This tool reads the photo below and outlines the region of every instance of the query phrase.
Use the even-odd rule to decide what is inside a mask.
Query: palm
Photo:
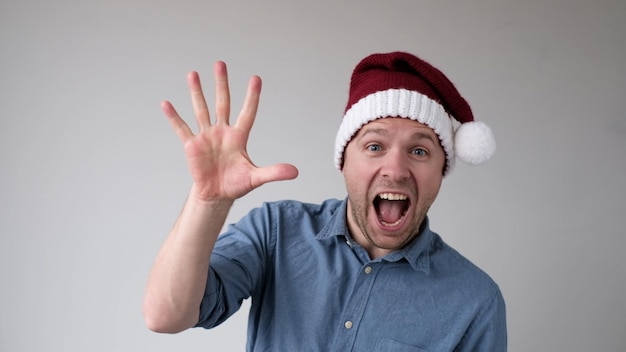
[[[192,178],[201,193],[208,198],[220,198],[237,199],[257,186],[253,180],[255,168],[247,156],[245,149],[241,147],[246,145],[246,135],[229,126],[216,126],[207,131],[203,131],[186,142],[184,146]]]
[[[298,171],[293,165],[281,164],[260,168],[256,167],[249,158],[246,149],[249,133],[255,118],[259,100],[261,85],[260,77],[253,77],[250,81],[245,101],[237,120],[232,126],[229,122],[230,101],[226,68],[222,61],[215,64],[216,86],[216,121],[212,124],[197,73],[191,72],[188,79],[194,110],[200,130],[195,136],[168,101],[162,107],[183,143],[190,171],[198,197],[204,200],[233,200],[241,197],[255,188],[267,182],[296,178]]]

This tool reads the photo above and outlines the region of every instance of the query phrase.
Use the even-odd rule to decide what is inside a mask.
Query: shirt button
[[[345,328],[347,329],[351,329],[353,325],[354,324],[350,321],[346,321],[344,324]]]
[[[364,270],[365,274],[370,274],[372,272],[372,268],[369,266],[367,266]]]

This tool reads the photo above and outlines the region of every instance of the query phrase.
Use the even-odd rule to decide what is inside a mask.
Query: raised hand
[[[198,198],[203,201],[234,200],[243,196],[260,185],[273,181],[293,179],[298,176],[298,170],[292,165],[283,163],[265,167],[256,167],[248,156],[247,149],[248,137],[256,116],[261,90],[261,79],[257,76],[251,77],[243,106],[235,123],[230,125],[230,96],[226,64],[220,61],[214,64],[216,91],[215,123],[211,121],[211,116],[202,89],[198,72],[189,72],[187,79],[195,116],[199,130],[195,135],[186,122],[182,119],[169,101],[164,101],[161,107],[183,144],[190,172],[194,183],[193,190]]]

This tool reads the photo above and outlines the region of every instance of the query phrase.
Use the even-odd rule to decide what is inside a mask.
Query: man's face
[[[438,193],[442,180],[445,161],[445,154],[434,131],[425,125],[409,119],[399,118],[381,118],[373,121],[363,126],[348,144],[345,150],[343,171],[349,199],[348,204],[348,226],[355,240],[367,250],[372,258],[379,257],[403,247],[417,235],[421,224]]]

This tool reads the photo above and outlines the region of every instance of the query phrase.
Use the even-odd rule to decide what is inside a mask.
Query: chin
[[[404,233],[402,234],[385,234],[381,235],[379,234],[375,234],[371,241],[374,246],[380,249],[388,250],[392,251],[394,250],[398,250],[402,248],[411,241],[413,237]]]

